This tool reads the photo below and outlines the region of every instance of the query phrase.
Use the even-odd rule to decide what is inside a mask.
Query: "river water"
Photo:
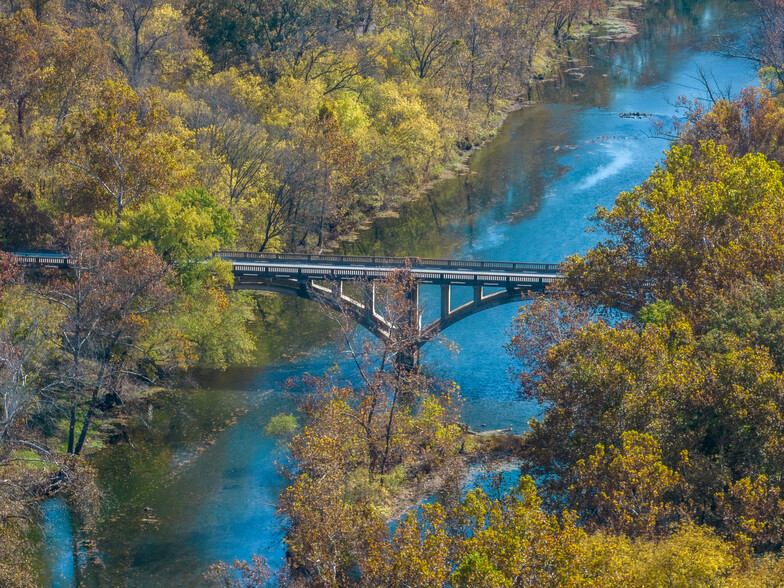
[[[728,59],[716,51],[716,36],[738,33],[748,15],[748,2],[722,0],[662,1],[632,15],[640,34],[623,43],[596,39],[575,54],[574,70],[538,89],[541,103],[512,112],[494,140],[471,157],[468,173],[443,182],[396,217],[377,221],[347,252],[502,260],[556,262],[573,253],[584,252],[601,237],[587,231],[595,206],[611,206],[617,194],[642,182],[661,159],[668,142],[654,135],[653,121],[676,115],[676,98],[705,94],[697,80],[699,70],[711,72],[721,89],[739,89],[756,81],[754,71],[744,61]],[[307,372],[319,375],[340,359],[334,323],[304,300],[266,297],[258,326],[260,347],[257,367],[200,375],[201,389],[167,393],[151,401],[143,424],[132,427],[129,441],[100,451],[96,461],[107,496],[107,511],[94,558],[103,563],[81,567],[77,563],[86,561],[61,502],[46,505],[46,561],[52,586],[93,585],[168,586],[201,584],[203,571],[216,560],[249,559],[254,553],[264,555],[274,566],[282,562],[284,522],[275,515],[275,502],[284,485],[275,461],[285,458],[281,448],[263,433],[270,416],[292,410],[283,392],[284,381]],[[511,304],[480,313],[454,325],[443,334],[461,349],[457,357],[441,348],[425,350],[427,369],[458,382],[465,400],[464,419],[473,427],[524,429],[540,407],[516,400],[514,386],[507,375],[510,362],[503,348],[517,305]],[[437,312],[437,297],[425,287],[426,318]],[[454,290],[453,305],[472,294]],[[628,112],[651,114],[652,118],[619,117]]]

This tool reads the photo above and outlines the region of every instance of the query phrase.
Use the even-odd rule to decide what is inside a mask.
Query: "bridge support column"
[[[373,317],[375,314],[375,285],[373,282],[365,283],[364,290],[364,312],[366,317],[369,318]]]
[[[338,280],[331,281],[331,288],[332,294],[334,298],[338,299],[342,296],[343,290],[343,282]]]
[[[481,302],[483,298],[483,287],[481,286],[476,286],[473,288],[474,294],[473,299],[474,305],[478,306]]]
[[[451,287],[448,283],[441,286],[441,320],[444,321],[448,318],[451,310]]]
[[[422,331],[421,326],[421,313],[419,307],[419,287],[418,283],[414,283],[405,294],[409,305],[407,318],[408,322],[407,327],[413,331],[412,335],[415,340],[414,344],[408,344],[397,352],[395,359],[396,365],[406,370],[413,371],[419,369],[420,359],[420,349],[419,340]]]
[[[420,351],[418,347],[412,352],[399,352],[395,357],[395,364],[406,371],[415,371],[419,369],[420,365]]]
[[[421,313],[419,307],[419,287],[418,283],[415,283],[409,290],[407,294],[410,304],[409,319],[410,323],[416,330],[417,335],[419,335],[421,331]]]

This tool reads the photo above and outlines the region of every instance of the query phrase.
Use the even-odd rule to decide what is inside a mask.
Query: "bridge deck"
[[[408,267],[420,283],[430,284],[493,287],[503,287],[509,289],[543,289],[549,284],[563,280],[557,264],[471,260],[412,258],[377,256],[364,256],[277,254],[231,251],[220,251],[215,254],[232,263],[240,284],[256,278],[271,279],[284,279],[302,281],[313,280],[370,281],[386,277],[401,268]]]
[[[294,280],[301,282],[313,280],[370,281],[386,277],[402,267],[410,267],[412,273],[420,283],[430,284],[493,287],[504,287],[508,289],[543,289],[546,285],[563,280],[557,264],[492,261],[363,256],[278,254],[232,251],[219,251],[214,254],[232,263],[239,287],[244,283],[251,283],[256,279]],[[17,254],[19,261],[25,265],[67,268],[71,265],[68,256],[54,253],[25,252]]]
[[[301,281],[310,280],[370,281],[390,276],[400,267],[369,266],[351,265],[260,263],[246,263],[234,262],[234,273],[241,279],[251,277],[273,279],[285,279]],[[547,272],[515,271],[493,271],[486,269],[482,271],[449,268],[427,267],[412,267],[411,272],[418,282],[425,284],[481,286],[486,287],[527,288],[538,287],[563,280],[560,274]]]
[[[559,273],[559,264],[473,260],[423,258],[413,257],[367,256],[353,256],[325,254],[262,253],[237,251],[216,251],[215,255],[232,262],[275,263],[314,265],[333,265],[343,267],[349,266],[398,268],[409,266],[413,268],[434,268],[438,270],[447,270],[456,269],[533,272],[553,274]]]

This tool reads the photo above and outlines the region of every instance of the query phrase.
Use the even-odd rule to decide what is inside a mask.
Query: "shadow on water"
[[[645,12],[633,14],[641,34],[623,43],[595,39],[573,50],[571,72],[535,89],[542,102],[511,113],[495,140],[472,156],[467,173],[441,183],[418,201],[399,210],[399,218],[375,221],[349,252],[555,262],[590,247],[601,235],[584,233],[596,205],[610,206],[618,193],[642,182],[660,159],[667,142],[652,136],[651,119],[619,117],[620,113],[639,112],[663,117],[675,114],[673,104],[680,95],[698,95],[697,68],[713,70],[721,84],[730,83],[737,89],[756,80],[745,63],[727,59],[711,51],[717,34],[728,34],[743,20],[750,3],[725,0],[679,2],[662,0]],[[338,359],[335,324],[307,301],[263,296],[257,329],[260,348],[257,367],[197,375],[202,389],[165,393],[151,400],[142,423],[132,425],[128,441],[102,450],[96,460],[109,501],[98,547],[105,565],[84,570],[84,585],[170,586],[200,584],[205,569],[216,560],[248,559],[256,552],[278,565],[283,557],[283,522],[275,514],[275,501],[284,484],[275,463],[284,454],[262,431],[272,415],[293,410],[281,391],[284,382],[305,372],[320,374]],[[463,349],[456,359],[440,348],[425,350],[434,372],[458,381],[465,401],[464,417],[473,427],[524,429],[539,408],[519,401],[506,373],[510,363],[503,349],[506,329],[517,309],[509,304],[459,322],[444,333]],[[50,569],[63,577],[63,587],[75,581],[72,562],[52,545],[71,544],[69,522],[54,520],[46,527]],[[435,292],[425,289],[422,301],[432,309],[436,306]],[[456,303],[468,294],[455,291]]]

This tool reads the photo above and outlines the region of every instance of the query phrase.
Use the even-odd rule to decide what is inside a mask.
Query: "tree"
[[[43,236],[49,234],[54,228],[50,218],[45,213],[38,204],[32,191],[26,187],[21,179],[17,178],[0,180],[0,248],[14,250],[24,246],[29,246],[41,240]]]
[[[384,521],[402,484],[411,484],[417,476],[437,468],[448,469],[455,464],[463,432],[457,421],[457,391],[453,388],[443,388],[415,370],[394,361],[394,356],[409,349],[413,330],[419,318],[416,302],[407,295],[406,285],[410,285],[411,274],[403,270],[384,285],[390,301],[384,316],[393,324],[389,341],[376,350],[369,340],[357,348],[347,322],[343,322],[346,349],[354,360],[359,382],[355,385],[342,383],[336,369],[322,378],[308,377],[301,382],[303,390],[299,406],[303,419],[303,427],[290,442],[292,464],[287,473],[292,481],[281,499],[279,508],[292,522],[286,538],[292,574],[308,573],[316,585],[333,586],[347,584],[355,565],[365,568],[368,554],[382,551],[387,531]]]
[[[631,431],[622,433],[622,448],[618,449],[611,445],[606,451],[603,445],[597,445],[594,453],[588,459],[576,462],[576,483],[569,489],[573,496],[572,503],[582,512],[586,513],[586,519],[598,527],[613,533],[634,537],[642,535],[652,535],[660,531],[662,526],[674,519],[673,503],[667,499],[667,494],[673,494],[677,487],[679,475],[661,462],[661,446],[652,436]]]
[[[449,17],[448,6],[441,2],[415,2],[411,8],[407,10],[403,18],[402,33],[402,45],[406,54],[407,64],[411,71],[420,79],[437,76],[447,67],[455,56],[458,43],[454,33],[453,22]]]
[[[7,56],[0,65],[0,97],[11,108],[15,125],[14,134],[27,148],[31,147],[27,142],[32,122],[45,114],[52,116],[56,123],[60,123],[81,98],[91,91],[108,70],[106,59],[99,42],[93,33],[85,30],[67,31],[57,25],[50,25],[39,22],[31,10],[22,10],[7,18],[0,18],[0,53]]]
[[[31,415],[36,406],[42,403],[47,395],[52,396],[53,390],[59,383],[59,379],[51,374],[49,367],[55,347],[53,343],[59,324],[59,312],[50,305],[33,299],[18,286],[10,289],[3,297],[0,313],[0,400],[2,407],[0,414],[0,443],[12,437],[17,424]]]
[[[454,12],[452,16],[461,39],[465,45],[465,52],[457,52],[456,61],[463,71],[465,87],[468,95],[466,108],[471,109],[478,94],[493,109],[493,100],[503,85],[507,83],[516,48],[516,37],[524,37],[529,32],[514,26],[514,19],[508,3],[498,0],[484,1],[476,0],[454,0],[451,5]]]
[[[773,360],[778,371],[784,370],[784,303],[784,275],[778,273],[767,283],[755,279],[745,283],[734,284],[706,309],[706,321],[705,330],[708,337],[720,339],[730,334],[751,344],[765,348]]]
[[[209,53],[217,63],[224,67],[241,63],[252,63],[258,72],[273,83],[288,74],[307,77],[325,61],[329,70],[344,61],[341,55],[336,62],[332,58],[344,52],[351,56],[355,30],[366,25],[363,21],[373,7],[362,7],[354,2],[333,2],[326,0],[289,0],[282,2],[267,0],[255,0],[245,3],[238,2],[220,3],[207,0],[191,0],[189,7],[191,29],[204,40]]]
[[[554,40],[560,45],[563,41],[564,31],[567,35],[571,32],[572,24],[582,18],[587,17],[590,22],[591,13],[601,13],[604,8],[604,4],[599,0],[561,0],[552,2],[552,27]]]
[[[255,337],[248,327],[256,317],[254,311],[257,303],[248,292],[226,291],[226,287],[220,283],[220,275],[203,284],[202,290],[185,298],[175,312],[168,317],[171,321],[170,328],[180,334],[183,342],[187,343],[182,361],[183,366],[191,365],[196,362],[200,365],[223,370],[230,366],[249,365],[255,357],[253,353],[256,349]]]
[[[465,588],[476,586],[502,587],[513,586],[579,586],[591,578],[585,572],[586,562],[579,546],[586,536],[567,514],[561,519],[544,511],[531,478],[524,477],[498,500],[491,500],[480,488],[469,491],[464,500],[453,509],[446,509],[440,504],[429,504],[409,514],[398,524],[391,542],[381,545],[387,550],[369,557],[364,566],[368,585],[402,586],[438,586],[447,585]]]
[[[391,540],[371,546],[380,552],[372,552],[363,565],[368,585],[381,585],[393,587],[412,586],[445,586],[449,579],[452,566],[447,513],[439,503],[422,506],[420,510],[407,514],[399,523]]]
[[[15,283],[18,279],[21,273],[16,256],[10,253],[0,251],[0,294],[2,294],[7,287]]]
[[[728,333],[697,337],[683,315],[674,314],[662,324],[649,323],[642,328],[626,322],[612,327],[603,323],[587,324],[547,350],[546,359],[535,380],[524,380],[526,395],[546,405],[542,420],[533,420],[523,443],[523,457],[531,473],[541,477],[546,497],[555,508],[573,508],[587,521],[600,521],[599,525],[622,526],[626,532],[642,533],[640,524],[653,531],[681,507],[699,521],[717,521],[715,497],[743,478],[765,475],[776,485],[784,473],[784,455],[778,447],[776,432],[784,419],[778,406],[784,393],[784,382],[766,351]],[[534,324],[540,308],[532,308],[525,321]],[[611,453],[603,449],[611,445],[624,448]],[[630,519],[624,518],[629,511],[637,513]]]
[[[234,283],[230,264],[213,257],[215,251],[228,248],[233,244],[235,235],[232,218],[226,209],[218,205],[205,189],[186,189],[173,196],[162,196],[142,205],[135,210],[127,211],[120,220],[120,226],[115,235],[108,235],[114,243],[130,248],[149,246],[166,262],[172,265],[180,276],[183,289],[191,294],[208,287],[216,276],[215,286],[229,286]],[[106,229],[113,229],[110,218]]]
[[[122,81],[106,80],[99,87],[93,108],[71,115],[59,135],[54,150],[54,155],[61,155],[66,163],[97,187],[102,195],[112,201],[117,224],[128,206],[149,199],[152,195],[180,188],[189,176],[177,158],[184,152],[181,140],[167,130],[168,114],[151,91],[138,94]],[[92,203],[93,210],[106,210],[105,200]]]
[[[14,112],[17,136],[24,141],[28,128],[28,114],[38,98],[44,93],[52,82],[51,71],[47,71],[51,65],[52,45],[62,41],[60,29],[38,23],[32,12],[28,10],[17,13],[13,17],[0,19],[0,49],[6,57],[0,66],[0,86],[3,100],[10,104]]]
[[[747,42],[732,48],[731,52],[752,61],[759,69],[762,79],[770,85],[774,93],[778,94],[784,86],[784,30],[782,26],[784,22],[784,5],[778,0],[755,0],[756,14],[747,36]]]
[[[156,62],[160,61],[163,52],[168,49],[179,32],[184,30],[185,23],[181,14],[169,4],[152,0],[119,0],[110,4],[110,8],[107,12],[114,17],[107,27],[109,40],[113,47],[113,57],[126,76],[132,87],[137,88],[150,81],[151,75],[155,70]],[[181,34],[177,49],[186,49],[188,44]]]
[[[315,480],[305,473],[297,477],[280,498],[281,509],[290,517],[291,526],[286,536],[289,564],[293,575],[309,577],[309,585],[329,587],[349,584],[353,566],[369,551],[369,545],[383,538],[387,532],[385,524],[371,504],[361,501],[349,501],[342,491],[341,473],[336,470]]]
[[[695,152],[690,145],[671,148],[664,163],[640,186],[619,196],[613,210],[599,208],[595,218],[610,237],[583,256],[571,257],[566,266],[567,283],[574,291],[590,293],[599,304],[633,312],[658,299],[667,300],[677,307],[696,314],[721,291],[752,277],[766,281],[784,265],[784,236],[779,229],[784,219],[784,192],[781,169],[762,155],[750,154],[737,159],[727,154],[726,148],[707,141]]]
[[[545,376],[548,368],[547,361],[552,349],[566,343],[596,319],[595,314],[576,296],[567,294],[562,296],[544,296],[534,299],[531,305],[513,319],[510,341],[506,345],[506,349],[517,361],[512,372],[518,383],[520,393],[527,399],[534,399],[537,384]]]
[[[58,308],[63,316],[54,341],[62,352],[64,385],[68,409],[68,429],[67,452],[78,455],[82,450],[92,422],[99,410],[99,404],[105,394],[121,397],[131,381],[149,382],[155,378],[156,350],[146,348],[142,340],[147,332],[153,329],[155,313],[164,311],[173,298],[168,267],[149,247],[130,250],[120,246],[112,246],[92,228],[92,224],[81,219],[63,227],[61,237],[67,248],[72,275],[56,276],[44,286],[36,288],[36,295]],[[148,369],[139,369],[147,361]]]
[[[264,178],[267,164],[271,158],[272,147],[274,143],[262,127],[236,116],[231,118],[224,117],[207,128],[209,147],[222,166],[221,178],[228,198],[229,207],[236,204],[256,189]]]
[[[183,367],[198,363],[220,369],[249,362],[255,347],[253,335],[248,331],[248,325],[254,318],[253,303],[248,293],[229,290],[234,282],[232,264],[214,256],[215,251],[229,247],[233,244],[235,233],[232,216],[203,189],[186,189],[173,196],[161,196],[123,215],[118,229],[111,217],[101,217],[104,232],[112,243],[133,249],[151,247],[166,263],[170,264],[177,276],[178,303],[161,325],[179,334],[181,345],[175,348],[176,354],[170,359]]]
[[[351,224],[352,217],[359,213],[376,165],[364,162],[357,149],[357,143],[344,135],[333,111],[323,104],[317,116],[312,119],[298,132],[289,137],[276,152],[272,168],[276,179],[270,190],[269,199],[265,204],[263,239],[260,249],[264,249],[273,238],[287,232],[291,250],[315,247],[323,250],[329,238],[338,227]]]
[[[688,122],[680,129],[678,143],[691,145],[693,154],[698,153],[701,141],[709,140],[726,147],[728,155],[738,158],[748,154],[760,153],[780,165],[784,164],[784,112],[773,99],[769,91],[764,89],[744,88],[736,99],[715,101],[708,110],[698,101],[686,102]]]
[[[374,166],[364,164],[357,150],[357,143],[343,135],[334,112],[324,104],[319,111],[318,118],[306,130],[305,138],[310,157],[308,163],[314,171],[313,181],[314,199],[308,203],[307,215],[311,218],[309,230],[319,235],[316,245],[320,250],[325,244],[327,233],[337,226],[340,220],[353,212],[366,188]],[[306,242],[308,230],[300,239],[300,243]]]
[[[767,476],[761,475],[753,480],[747,477],[736,481],[728,485],[726,492],[720,492],[715,495],[717,503],[717,511],[722,518],[722,523],[731,535],[741,540],[746,540],[755,548],[761,550],[774,550],[779,547],[784,536],[784,496],[780,487],[773,484]]]

